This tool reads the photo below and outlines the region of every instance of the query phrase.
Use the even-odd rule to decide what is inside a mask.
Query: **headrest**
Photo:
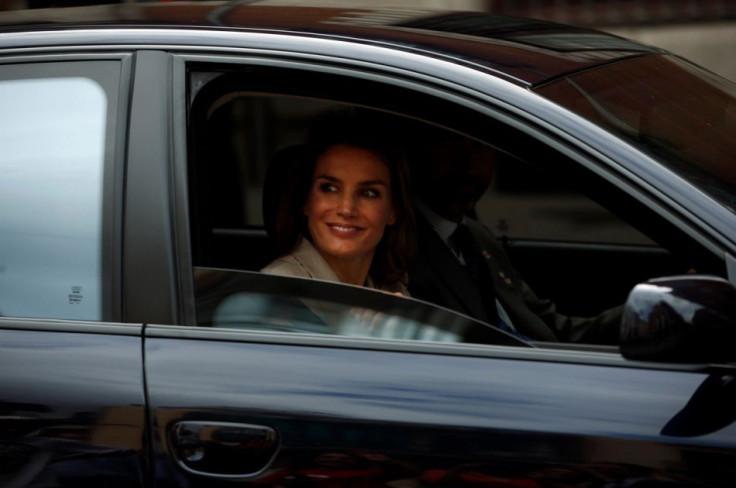
[[[299,169],[299,165],[305,163],[308,153],[307,144],[298,144],[283,148],[275,153],[266,171],[262,197],[262,207],[264,227],[268,235],[273,238],[275,237],[275,227],[280,206],[285,202],[284,196],[296,192],[299,184],[299,178],[305,177]]]

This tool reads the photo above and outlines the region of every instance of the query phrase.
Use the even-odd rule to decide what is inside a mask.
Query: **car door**
[[[125,94],[130,85],[131,55],[126,53],[76,55],[35,52],[31,48],[20,55],[0,52],[0,303],[0,486],[141,486],[145,477],[145,417],[140,324],[122,324],[119,263],[121,178],[127,98]]]
[[[679,366],[627,361],[614,352],[533,348],[514,340],[504,341],[500,331],[488,337],[487,344],[463,342],[463,337],[395,334],[401,328],[450,330],[451,317],[469,320],[414,300],[363,289],[296,278],[212,269],[198,269],[198,327],[147,326],[145,348],[156,474],[159,486],[552,486],[655,484],[670,486],[727,486],[732,478],[736,430],[733,411],[722,409],[722,402],[732,405],[732,367]],[[310,319],[290,314],[288,296],[318,311],[317,301],[332,310],[341,309],[340,320],[321,332]],[[352,314],[358,308],[382,319],[356,326]]]
[[[361,69],[310,60],[287,60],[250,50],[247,57],[213,53],[178,54],[169,60],[160,54],[153,70],[173,74],[170,94],[173,134],[172,173],[166,180],[175,184],[175,271],[180,278],[173,321],[146,325],[144,349],[147,395],[152,431],[152,460],[157,486],[582,486],[667,485],[678,486],[727,486],[732,478],[736,436],[732,413],[717,406],[733,396],[732,366],[658,364],[624,360],[615,348],[529,344],[432,304],[338,284],[252,273],[272,259],[261,219],[260,184],[270,152],[276,145],[298,140],[310,118],[299,118],[324,102],[355,103],[427,117],[440,112],[464,127],[484,126],[499,140],[511,134],[518,138],[517,124],[504,125],[504,117],[489,117],[489,112],[466,110],[474,101],[459,102],[418,81],[407,88],[406,77]],[[314,301],[338,313],[331,329],[291,311],[295,302],[311,309]],[[488,341],[469,342],[451,326],[459,321],[491,332]],[[276,123],[268,117],[283,109],[291,114],[290,123]],[[371,318],[369,326],[351,320],[357,310]],[[523,139],[537,149],[547,143],[540,137]],[[433,334],[396,335],[405,329]]]

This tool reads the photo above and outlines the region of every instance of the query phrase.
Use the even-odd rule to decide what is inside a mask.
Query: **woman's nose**
[[[338,214],[342,216],[354,216],[356,213],[356,203],[355,199],[351,196],[347,195],[343,195],[339,202],[338,210]]]

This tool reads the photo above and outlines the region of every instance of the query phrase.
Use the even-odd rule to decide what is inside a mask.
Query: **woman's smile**
[[[359,227],[349,225],[333,224],[327,224],[334,232],[340,235],[345,234],[353,234],[363,229]]]

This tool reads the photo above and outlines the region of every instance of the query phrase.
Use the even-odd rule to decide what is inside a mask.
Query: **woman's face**
[[[396,214],[392,201],[390,171],[386,164],[371,150],[340,144],[331,147],[317,158],[311,189],[303,209],[308,221],[308,228],[314,245],[331,265],[347,260],[370,261],[387,225],[392,225],[396,219]]]

